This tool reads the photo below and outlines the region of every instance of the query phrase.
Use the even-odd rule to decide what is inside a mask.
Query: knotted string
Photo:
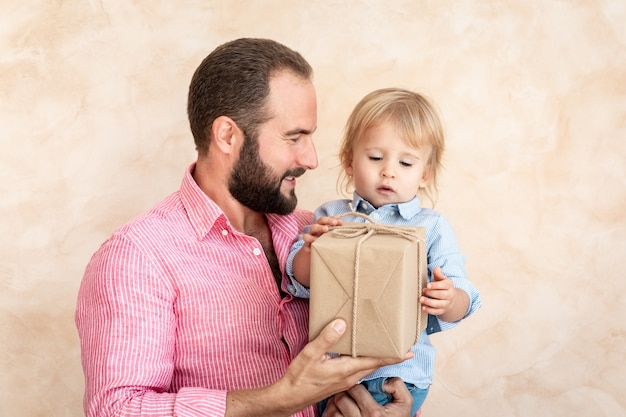
[[[375,221],[368,216],[362,213],[352,211],[340,215],[340,217],[353,216],[364,218],[369,221],[369,223],[335,226],[329,227],[329,232],[335,236],[341,238],[355,238],[361,236],[356,244],[354,266],[352,310],[351,349],[351,353],[352,357],[356,357],[356,345],[358,310],[358,300],[360,265],[360,255],[362,243],[375,234],[387,234],[399,236],[407,239],[411,241],[416,241],[418,245],[418,277],[421,270],[419,251],[419,246],[425,242],[420,237],[416,229],[407,227],[390,226]],[[418,304],[416,331],[416,343],[419,338],[419,329],[421,321],[421,309]],[[418,279],[418,291],[421,295],[421,280]],[[349,208],[353,209],[351,203]]]

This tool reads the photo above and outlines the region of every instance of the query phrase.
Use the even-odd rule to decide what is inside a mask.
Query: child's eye
[[[404,167],[411,167],[413,164],[409,162],[400,161],[400,164]]]
[[[382,157],[370,156],[369,155],[369,159],[373,161],[378,161],[382,160]]]

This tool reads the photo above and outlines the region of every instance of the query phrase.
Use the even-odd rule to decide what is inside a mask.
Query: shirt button
[[[373,218],[378,219],[380,217],[379,213],[373,213],[372,216]]]
[[[363,202],[362,204],[362,208],[366,210],[368,209],[368,205],[367,204]]]
[[[261,250],[258,248],[254,248],[253,253],[253,254],[257,256],[261,254]]]
[[[221,230],[223,231],[221,232],[223,236],[227,236],[228,235],[228,231],[224,229],[225,230]]]

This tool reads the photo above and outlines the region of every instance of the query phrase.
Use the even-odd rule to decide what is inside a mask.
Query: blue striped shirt
[[[352,211],[350,205],[358,212],[365,214],[375,221],[387,224],[424,227],[426,231],[428,274],[428,280],[432,282],[432,272],[436,267],[440,267],[444,275],[453,281],[455,287],[464,291],[469,295],[470,303],[465,318],[481,306],[480,293],[467,278],[465,268],[465,257],[460,251],[456,237],[450,223],[439,213],[431,209],[421,207],[418,196],[406,203],[384,205],[377,209],[368,202],[355,193],[353,200],[343,199],[327,202],[315,210],[315,219],[324,216],[337,216]],[[427,329],[420,336],[418,343],[412,347],[414,357],[399,364],[382,367],[363,379],[369,380],[381,377],[398,377],[423,389],[428,387],[433,381],[435,351],[427,335],[456,326],[460,321],[452,323],[443,321],[434,316],[429,316]],[[293,276],[293,256],[304,244],[301,234],[292,247],[287,260],[286,271],[291,281],[288,290],[296,297],[309,298],[309,289],[297,282]],[[346,216],[341,219],[346,222],[366,222],[367,220],[357,216]],[[305,227],[304,234],[308,231]]]

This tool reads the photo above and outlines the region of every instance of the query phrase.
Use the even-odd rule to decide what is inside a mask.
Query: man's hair
[[[197,151],[203,155],[208,152],[212,125],[215,119],[221,116],[230,117],[248,135],[256,139],[259,126],[272,117],[266,106],[269,93],[269,82],[272,77],[285,70],[307,80],[311,79],[313,71],[309,63],[297,52],[278,42],[267,39],[242,38],[225,43],[219,46],[205,58],[196,70],[191,80],[188,97],[188,116]]]

